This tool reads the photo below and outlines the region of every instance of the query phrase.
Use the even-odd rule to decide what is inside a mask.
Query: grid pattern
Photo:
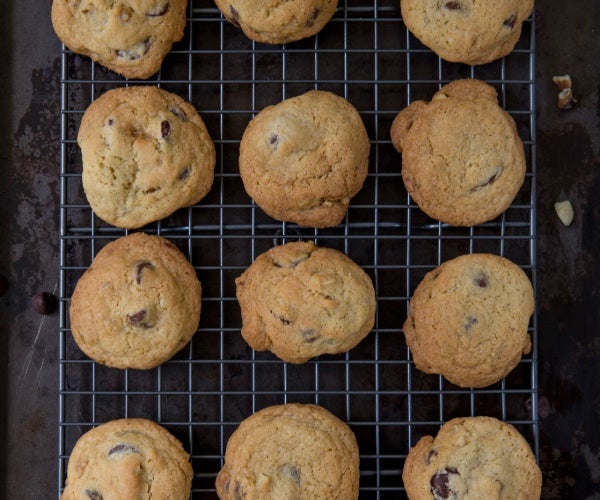
[[[435,434],[440,424],[458,415],[491,415],[516,425],[538,455],[537,379],[537,334],[535,314],[530,326],[534,349],[505,380],[482,390],[459,389],[438,376],[426,375],[415,369],[401,329],[410,296],[425,273],[446,260],[469,252],[489,252],[505,256],[523,268],[535,284],[535,188],[534,21],[526,21],[519,45],[507,58],[476,68],[442,61],[408,33],[401,19],[397,0],[343,0],[331,22],[315,37],[284,46],[257,45],[224,20],[217,9],[197,0],[190,0],[187,34],[166,58],[160,73],[146,82],[126,81],[100,66],[65,49],[62,53],[60,303],[60,335],[58,491],[63,489],[68,457],[77,439],[93,426],[116,418],[141,416],[158,421],[178,437],[191,454],[194,473],[192,499],[215,498],[214,484],[229,436],[245,417],[266,406],[291,402],[310,402],[322,405],[348,423],[356,435],[361,453],[360,498],[404,498],[401,472],[408,449],[424,434]],[[86,358],[72,340],[68,316],[69,299],[79,278],[104,244],[128,233],[105,224],[92,213],[81,188],[81,157],[75,138],[84,109],[98,96],[111,88],[142,83],[156,84],[191,101],[202,115],[217,147],[217,168],[212,192],[197,205],[144,228],[146,232],[170,238],[185,253],[197,271],[203,286],[203,310],[198,332],[188,346],[161,367],[147,371],[109,369]],[[498,219],[472,228],[451,228],[425,216],[408,196],[400,177],[400,158],[389,141],[390,124],[398,111],[416,99],[429,99],[445,82],[472,76],[496,86],[501,104],[513,117],[525,146],[528,168],[526,180],[513,205]],[[372,142],[369,175],[361,192],[353,199],[345,221],[337,227],[317,230],[271,220],[246,195],[237,170],[238,145],[247,122],[262,108],[314,88],[331,91],[348,99],[360,112]],[[360,345],[345,355],[323,356],[301,365],[287,365],[270,354],[251,351],[239,334],[241,320],[233,281],[260,254],[276,244],[304,238],[343,251],[366,270],[374,282],[378,303],[375,329]]]

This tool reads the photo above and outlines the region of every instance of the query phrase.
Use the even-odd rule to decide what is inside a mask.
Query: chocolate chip
[[[146,328],[144,329],[151,328],[149,324],[145,322],[147,311],[143,309],[131,315],[127,315],[127,319],[130,324],[137,327]]]
[[[285,464],[281,466],[281,474],[285,476],[287,476],[294,480],[295,484],[300,484],[301,474],[300,469],[299,469],[295,466],[291,464]]]
[[[240,16],[236,9],[234,7],[230,5],[230,11],[232,18],[228,18],[228,21],[232,23],[235,26],[239,28],[240,26],[239,22]]]
[[[139,59],[148,52],[151,44],[150,38],[148,38],[143,41],[137,44],[130,49],[121,49],[116,51],[117,57],[125,58],[131,61]]]
[[[4,295],[7,292],[9,285],[8,279],[4,275],[0,275],[0,297]]]
[[[314,25],[314,23],[318,17],[321,11],[319,8],[314,8],[312,12],[311,17],[307,20],[306,25],[306,27],[310,27]]]
[[[114,454],[127,453],[139,453],[139,450],[135,447],[131,445],[123,443],[122,443],[115,446],[108,451],[107,456],[110,456]]]
[[[454,1],[450,1],[445,4],[444,7],[449,10],[462,10],[462,3],[460,2]]]
[[[496,167],[493,174],[481,183],[474,187],[471,191],[476,191],[480,189],[481,188],[486,187],[493,184],[500,176],[503,170],[504,169],[500,166],[496,166]]]
[[[433,449],[430,449],[426,457],[425,456],[425,461],[426,465],[429,465],[431,462],[431,458],[435,457],[438,453],[436,449],[432,448]]]
[[[140,285],[142,280],[143,270],[146,268],[153,270],[155,268],[153,264],[151,262],[147,261],[140,261],[136,266],[136,283]]]
[[[177,180],[182,181],[187,180],[190,176],[190,171],[189,167],[185,167],[185,168],[181,170],[177,177]]]
[[[155,9],[149,11],[144,14],[148,17],[157,17],[165,15],[168,12],[169,8],[169,2],[166,2],[164,5],[156,7]]]
[[[478,319],[471,316],[468,316],[463,326],[466,331],[469,331],[474,325],[478,323]]]
[[[503,22],[503,26],[504,26],[511,29],[513,28],[516,20],[516,17],[513,13],[510,17]]]
[[[477,274],[473,279],[473,283],[477,286],[481,288],[486,288],[489,284],[487,275],[481,272],[481,273]]]
[[[108,123],[109,126],[113,126],[114,122],[115,121],[111,118],[109,118],[107,123]]]
[[[300,333],[305,343],[313,343],[319,336],[317,332],[314,329],[310,328],[308,329],[302,329],[301,328]]]
[[[85,493],[88,497],[91,500],[103,500],[103,497],[101,493],[100,493],[96,490],[91,490],[87,489],[86,488]]]
[[[171,106],[169,109],[172,113],[180,119],[180,120],[185,121],[187,120],[187,116],[184,110],[180,107]]]
[[[170,122],[164,119],[161,123],[161,135],[163,139],[165,139],[169,137],[171,132],[171,129]]]
[[[40,314],[44,315],[48,315],[53,313],[57,306],[57,298],[53,295],[47,292],[40,292],[34,296],[32,304],[35,311]]]
[[[458,474],[457,470],[453,468],[447,468],[432,476],[430,483],[431,485],[431,490],[436,500],[441,499],[446,499],[451,498],[456,494],[450,489],[449,478],[450,474]]]
[[[277,150],[279,142],[279,138],[277,134],[272,134],[269,138],[269,144],[274,147],[272,148],[275,150]]]

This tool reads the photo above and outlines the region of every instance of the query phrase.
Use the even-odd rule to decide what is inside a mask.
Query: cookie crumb
[[[574,210],[572,204],[567,199],[563,201],[557,202],[553,205],[558,216],[561,221],[565,226],[569,226],[572,222],[574,218]]]
[[[558,95],[558,107],[561,109],[571,109],[577,101],[574,97],[572,91],[572,81],[570,75],[564,75],[560,76],[553,76],[553,81],[558,87],[560,91]]]

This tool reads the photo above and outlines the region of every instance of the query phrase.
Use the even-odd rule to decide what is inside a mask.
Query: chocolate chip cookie
[[[352,197],[360,190],[367,175],[370,144],[365,127],[356,109],[345,99],[329,92],[314,90],[263,109],[248,125],[241,140],[239,161],[240,173],[246,191],[268,215],[278,220],[294,222],[300,225],[320,228],[337,225],[343,220]]]
[[[217,6],[228,21],[241,29],[247,37],[258,42],[273,44],[283,44],[310,37],[318,33],[333,16],[337,8],[338,0],[290,0],[283,2],[275,0],[214,0]]]
[[[190,495],[193,473],[188,454],[178,440],[164,428],[150,420],[134,418],[109,421],[87,432],[78,440],[72,451],[68,465],[66,484],[61,500],[98,500],[156,498],[179,500],[188,500]]]
[[[534,456],[527,442],[513,426],[491,417],[464,417],[454,419],[443,425],[435,438],[428,436],[421,438],[415,447],[411,449],[406,459],[402,475],[407,495],[410,500],[475,499],[526,500],[540,499],[542,475]]]
[[[163,238],[142,233],[134,233],[111,242],[100,250],[91,265],[78,281],[72,297],[69,312],[71,329],[74,339],[83,352],[96,361],[105,365],[120,368],[150,369],[157,366],[170,358],[187,344],[195,332],[199,322],[201,306],[201,286],[194,269],[177,247]]]
[[[322,407],[308,404],[288,404],[265,408],[244,420],[230,438],[227,444],[224,465],[217,477],[216,486],[218,497],[223,500],[254,500],[309,499],[348,500],[358,498],[359,478],[359,451],[354,434],[346,424]]]
[[[502,379],[517,365],[523,354],[530,353],[531,341],[528,331],[529,320],[534,310],[534,297],[531,283],[526,275],[517,265],[502,257],[489,254],[470,254],[461,256],[446,262],[426,275],[417,287],[409,304],[409,312],[403,330],[414,361],[417,368],[427,373],[440,374],[453,383],[462,387],[486,387]]]
[[[494,88],[479,80],[468,79],[455,81],[441,88],[433,97],[431,102],[415,101],[399,113],[392,124],[391,137],[393,145],[402,155],[402,177],[407,190],[423,212],[433,218],[455,226],[471,226],[492,220],[508,208],[524,182],[526,170],[525,154],[512,117],[498,106],[497,95]]]
[[[51,15],[53,27],[58,37],[70,50],[90,57],[107,68],[128,78],[137,78],[146,79],[158,71],[166,54],[170,51],[172,44],[183,37],[186,21],[187,0],[122,0],[117,2],[102,0],[53,0]]]
[[[236,281],[236,292],[242,315],[242,335],[251,347],[258,351],[269,350],[281,359],[290,363],[303,363],[311,358],[325,353],[332,354],[346,352],[358,344],[371,330],[374,324],[376,304],[374,289],[370,278],[361,268],[345,255],[337,250],[317,247],[311,242],[292,242],[271,249],[257,258],[254,262]]]
[[[403,21],[409,30],[424,44],[445,60],[473,65],[485,64],[509,54],[519,40],[523,21],[531,15],[534,0],[502,0],[486,1],[464,0],[400,0]]]
[[[195,204],[209,192],[213,182],[216,157],[215,148],[204,123],[193,106],[178,96],[154,86],[137,86],[110,90],[93,102],[85,112],[78,134],[78,143],[81,147],[83,164],[82,181],[86,196],[95,214],[112,225],[124,228],[137,228],[170,215],[178,209]]]

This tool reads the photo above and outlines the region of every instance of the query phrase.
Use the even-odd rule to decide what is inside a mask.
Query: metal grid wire
[[[534,25],[527,20],[517,49],[505,59],[476,68],[442,61],[410,35],[402,22],[397,0],[344,0],[327,26],[315,37],[284,46],[255,44],[222,18],[217,9],[200,0],[191,0],[186,36],[166,58],[160,73],[147,82],[127,81],[67,49],[62,50],[60,304],[58,492],[63,489],[68,458],[77,439],[95,425],[121,417],[146,417],[161,423],[184,443],[195,471],[192,498],[216,498],[214,484],[229,436],[244,418],[266,406],[291,402],[320,403],[349,424],[359,440],[361,469],[360,498],[404,498],[401,470],[408,450],[424,434],[435,434],[441,423],[460,415],[491,415],[516,425],[538,454],[537,378],[537,332],[535,315],[530,326],[534,349],[505,380],[485,389],[460,389],[438,376],[426,375],[415,369],[401,331],[410,296],[425,273],[446,260],[469,252],[489,252],[505,256],[523,268],[535,284],[535,180]],[[163,235],[178,245],[195,267],[203,286],[203,312],[198,332],[188,346],[161,367],[147,371],[109,369],[86,358],[73,342],[68,317],[69,300],[77,281],[102,246],[126,233],[94,217],[81,188],[81,157],[75,138],[84,109],[97,97],[110,88],[139,83],[156,84],[191,101],[203,117],[217,148],[217,169],[212,192],[197,205],[144,228],[147,233]],[[513,204],[499,219],[471,228],[452,228],[427,218],[407,195],[400,176],[400,156],[390,144],[389,127],[397,112],[416,99],[429,99],[445,82],[470,76],[487,81],[498,90],[501,104],[513,117],[525,146],[528,168],[525,183]],[[309,229],[271,220],[247,197],[238,174],[237,157],[242,132],[252,116],[266,106],[315,88],[331,91],[348,99],[360,111],[371,140],[370,170],[364,188],[352,201],[345,221],[334,229]],[[374,281],[378,303],[375,329],[361,344],[345,355],[323,356],[301,365],[287,365],[268,353],[253,352],[242,340],[234,280],[261,253],[276,244],[301,238],[343,251],[366,270]]]

